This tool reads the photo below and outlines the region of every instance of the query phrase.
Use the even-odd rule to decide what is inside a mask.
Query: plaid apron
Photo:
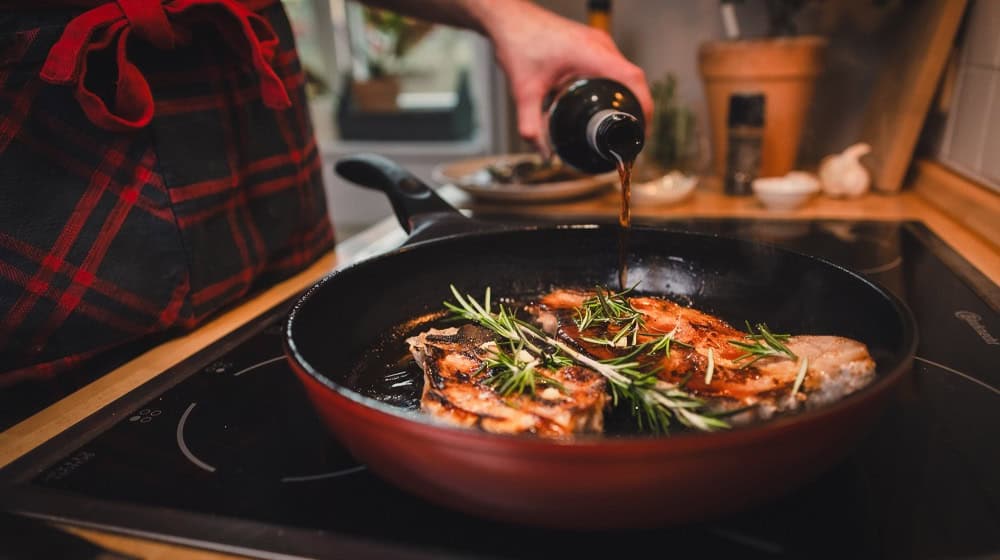
[[[104,351],[153,334],[190,329],[252,291],[298,272],[333,247],[333,234],[325,203],[319,158],[304,95],[304,75],[297,58],[291,30],[280,3],[253,7],[230,0],[129,0],[106,3],[69,0],[87,7],[53,8],[26,13],[0,12],[0,387],[28,378],[44,378],[71,368]]]

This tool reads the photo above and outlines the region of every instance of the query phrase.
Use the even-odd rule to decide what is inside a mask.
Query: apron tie
[[[263,104],[271,109],[286,109],[292,104],[282,82],[270,65],[278,45],[277,35],[266,20],[234,0],[177,0],[161,2],[153,0],[119,0],[103,4],[79,15],[68,23],[61,37],[52,47],[40,73],[41,79],[52,84],[73,86],[75,96],[89,120],[99,127],[114,131],[136,130],[145,127],[152,120],[154,104],[150,86],[140,71],[127,56],[127,42],[131,33],[162,50],[168,50],[189,41],[192,23],[210,22],[242,59],[250,63],[257,76]],[[86,85],[87,61],[89,54],[113,47],[117,68],[113,107],[109,108],[103,99]]]

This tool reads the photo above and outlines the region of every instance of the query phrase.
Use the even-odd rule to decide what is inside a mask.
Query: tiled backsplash
[[[977,0],[971,3],[967,16],[954,103],[950,111],[944,138],[937,156],[941,162],[972,178],[1000,191],[1000,0]]]

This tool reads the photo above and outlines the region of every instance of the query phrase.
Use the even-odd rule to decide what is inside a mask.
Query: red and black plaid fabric
[[[228,14],[232,0],[205,0],[181,14],[169,12],[172,1],[163,2],[177,39],[172,43],[136,32],[135,14],[120,12],[118,28],[93,29],[87,52],[56,64],[54,45],[65,47],[74,21],[79,25],[84,9],[22,13],[0,12],[0,373],[0,385],[61,372],[98,353],[151,334],[190,328],[249,292],[299,271],[334,246],[322,185],[320,161],[306,105],[303,71],[297,58],[291,28],[279,3],[258,11],[264,20]],[[144,82],[153,104],[148,122],[143,122],[143,91]],[[101,106],[118,124],[101,120]],[[274,85],[288,93],[283,106]],[[254,46],[249,33],[265,39]],[[198,4],[198,0],[176,0],[177,4]]]

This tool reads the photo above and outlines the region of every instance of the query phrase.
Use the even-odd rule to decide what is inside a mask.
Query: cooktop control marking
[[[319,480],[344,476],[360,472],[366,469],[366,465],[359,465],[357,466],[321,474],[302,476],[288,476],[281,478],[281,482],[285,483],[294,482],[303,482]]]
[[[959,310],[954,313],[955,317],[969,325],[984,342],[989,345],[1000,345],[1000,340],[991,334],[983,322],[983,317],[976,313],[966,310]]]
[[[161,415],[162,411],[159,409],[153,409],[145,408],[140,410],[138,414],[132,416],[127,420],[131,422],[149,423],[157,416]]]
[[[182,453],[187,459],[200,468],[209,472],[215,472],[216,468],[208,464],[201,460],[192,453],[188,447],[184,439],[184,426],[190,413],[195,407],[197,403],[193,401],[183,413],[178,423],[176,434],[176,441]]]
[[[961,377],[969,381],[979,385],[987,389],[996,394],[1000,395],[1000,390],[972,376],[959,371],[939,363],[918,356],[914,356],[915,360],[925,363]]]
[[[248,367],[233,374],[233,377],[237,377],[243,374],[263,366],[279,361],[284,360],[284,356],[277,356],[279,357],[272,358]]]

